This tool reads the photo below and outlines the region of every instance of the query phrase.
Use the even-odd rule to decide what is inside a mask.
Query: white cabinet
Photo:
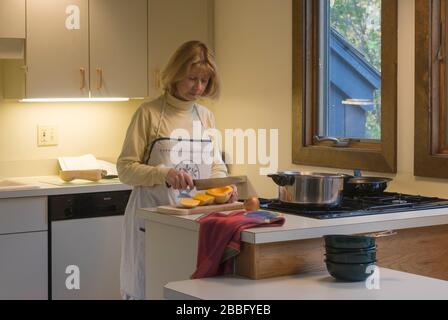
[[[147,0],[90,0],[89,11],[90,39],[90,65],[91,93],[92,97],[146,97],[148,84],[147,61]]]
[[[26,0],[26,53],[25,64],[20,60],[6,65],[3,77],[8,86],[4,88],[5,98],[51,98],[108,97],[155,97],[161,93],[160,82],[160,74],[174,51],[184,42],[190,40],[200,40],[213,48],[214,0],[30,0]],[[6,5],[23,0],[0,0]],[[0,6],[0,16],[4,7]]]
[[[29,232],[48,230],[47,205],[46,197],[28,197],[26,198],[16,198],[0,199],[0,234],[7,234]]]
[[[25,39],[25,0],[0,0],[0,38],[19,39]]]
[[[138,97],[147,96],[147,0],[38,0],[27,0],[27,40],[26,61],[27,67],[26,98],[41,98],[58,97],[62,98],[81,97],[89,97],[89,90],[92,97]]]
[[[0,199],[0,300],[7,299],[48,299],[48,248],[47,197],[33,197],[30,198]]]
[[[0,300],[27,299],[48,299],[48,272],[47,249],[47,230],[40,232],[36,232],[12,234],[0,235]]]
[[[148,0],[149,20],[148,44],[149,78],[149,96],[153,98],[161,93],[160,82],[160,73],[166,65],[170,57],[179,46],[183,43],[190,40],[201,40],[213,49],[213,39],[214,31],[213,26],[214,0]]]
[[[89,85],[88,70],[89,66],[88,29],[88,0],[27,0],[27,7],[26,22],[27,28],[26,61],[27,68],[26,81],[26,98],[38,98],[59,97],[63,98],[76,97],[88,97],[89,91]],[[73,18],[79,25],[79,29],[67,29],[66,22],[70,25],[69,15],[65,12],[70,5],[74,7]]]
[[[0,96],[6,98],[20,98],[24,96],[24,85],[25,81],[24,68],[25,36],[25,0],[0,0],[0,59],[4,69],[0,68],[0,86]]]

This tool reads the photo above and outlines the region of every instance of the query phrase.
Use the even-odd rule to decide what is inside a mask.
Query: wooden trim
[[[430,121],[430,144],[429,149],[432,154],[437,154],[440,146],[439,131],[439,114],[440,106],[443,102],[443,86],[444,81],[441,77],[443,73],[443,63],[439,59],[442,54],[441,50],[443,50],[442,39],[443,34],[441,24],[442,24],[440,11],[443,1],[435,0],[432,5],[435,10],[431,10],[430,27],[429,35],[430,41],[429,47],[430,53],[430,64],[431,68],[430,75],[431,96],[432,104],[436,108],[431,108]]]
[[[376,239],[377,248],[377,264],[382,267],[440,279],[448,280],[448,225],[440,225],[396,230],[397,235]],[[236,258],[236,274],[253,279],[261,279],[322,270],[327,270],[324,262],[325,256],[325,250],[323,238],[319,238],[259,244],[242,243],[241,252]]]
[[[311,239],[259,244],[242,243],[241,251],[236,260],[236,268],[235,273],[241,276],[247,277],[255,280],[308,272],[325,270],[324,259],[325,248],[322,238]]]
[[[319,91],[319,32],[319,20],[314,18],[319,16],[319,5],[323,2],[321,1],[312,0],[311,2],[305,0],[306,8],[307,6],[306,16],[311,18],[304,19],[307,25],[306,35],[308,35],[310,40],[307,43],[307,48],[311,47],[310,55],[306,62],[306,84],[309,89],[306,96],[307,102],[306,106],[307,112],[305,113],[306,129],[306,137],[305,135],[306,146],[315,144],[313,140],[314,135],[317,131],[318,113],[318,107],[319,101],[318,97]]]
[[[438,104],[439,108],[436,107],[433,118],[434,125],[433,132],[433,136],[437,134],[437,140],[433,142],[433,150],[437,153],[446,153],[442,150],[446,149],[446,141],[445,137],[446,133],[445,127],[446,105],[446,53],[446,1],[440,1],[440,11],[434,10],[433,15],[438,15],[437,19],[432,18],[437,22],[440,29],[438,31],[438,41],[434,41],[435,45],[437,45],[438,54],[437,61],[439,64],[438,68],[439,76],[435,77],[434,81],[438,78]]]
[[[444,280],[448,280],[448,225],[436,225],[438,226],[423,227],[397,230],[397,236],[384,237],[376,239],[377,248],[377,258],[379,266],[392,269],[415,274]]]
[[[304,29],[305,29],[305,21],[300,17],[303,17],[305,10],[305,2],[300,0],[292,0],[293,14],[293,23],[292,21],[293,28],[292,35],[293,39],[292,70],[293,75],[292,84],[292,132],[293,154],[295,150],[294,146],[302,145],[304,133],[300,130],[305,129],[300,125],[305,119],[306,108],[302,108],[303,104],[302,104],[305,100],[307,88],[306,85],[304,67],[306,64],[304,63],[305,53],[302,48],[307,46],[305,45],[306,41]],[[301,87],[301,90],[296,89]]]
[[[415,76],[415,130],[414,175],[441,178],[448,178],[448,156],[441,153],[440,149],[445,143],[439,134],[439,127],[443,127],[439,115],[445,110],[446,96],[445,80],[446,52],[439,52],[440,42],[445,49],[447,40],[443,38],[445,22],[440,29],[441,21],[445,12],[446,0],[416,0],[415,5]]]
[[[308,0],[293,0],[293,91],[292,162],[296,164],[352,169],[356,168],[364,170],[383,172],[396,172],[397,160],[396,152],[397,138],[396,126],[397,110],[397,0],[382,1],[382,107],[381,116],[382,138],[380,143],[365,141],[353,144],[347,148],[335,148],[328,145],[313,145],[313,138],[315,130],[311,124],[315,123],[315,113],[312,111],[316,105],[318,92],[316,83],[317,71],[317,52],[315,47],[317,34],[315,17],[312,13],[318,1]],[[314,44],[310,43],[310,39],[314,39]]]

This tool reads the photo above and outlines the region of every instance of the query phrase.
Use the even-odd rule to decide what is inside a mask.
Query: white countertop
[[[330,276],[327,271],[259,280],[255,280],[234,276],[228,276],[171,282],[164,286],[164,298],[175,300],[179,299],[240,300],[339,300],[373,300],[382,299],[386,300],[411,299],[448,299],[448,281],[439,280],[384,268],[379,268],[379,282],[371,281],[380,286],[378,290],[372,285],[373,289],[368,289],[365,282],[345,282],[339,281]]]
[[[8,178],[4,180],[9,180],[23,183],[35,187],[31,189],[5,190],[0,190],[0,199],[26,197],[48,196],[52,195],[73,194],[97,192],[103,192],[127,190],[132,190],[131,186],[123,184],[117,179],[103,179],[97,182],[93,182],[85,180],[75,180],[71,182],[64,182],[56,176],[36,176],[32,177],[28,177]]]
[[[128,190],[132,190],[132,186],[124,184],[117,178],[113,179],[102,179],[99,181],[95,182],[77,179],[70,182],[65,182],[55,175],[50,176],[15,177],[8,178],[0,178],[0,181],[7,180],[26,184],[30,186],[30,188],[19,188],[15,190],[6,190],[0,186],[0,199],[10,198],[29,197],[69,194],[116,191]],[[242,179],[242,183],[246,182],[246,176],[236,176]]]
[[[352,217],[329,219],[321,220],[288,214],[284,214],[286,219],[285,223],[282,227],[258,228],[248,229],[242,232],[241,237],[242,241],[255,244],[262,243],[318,238],[328,234],[350,234],[371,232],[395,229],[393,230],[448,224],[448,208],[413,211]],[[156,208],[147,208],[138,210],[138,215],[142,218],[157,222],[191,230],[198,231],[200,226],[196,220],[202,215],[177,216],[158,213]]]

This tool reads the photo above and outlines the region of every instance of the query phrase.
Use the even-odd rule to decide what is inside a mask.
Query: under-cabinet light
[[[19,102],[104,102],[123,101],[129,101],[130,99],[131,98],[119,97],[112,97],[108,98],[38,98],[20,99]]]

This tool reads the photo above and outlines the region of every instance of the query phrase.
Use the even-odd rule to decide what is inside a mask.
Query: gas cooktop
[[[374,196],[352,197],[343,197],[341,203],[338,207],[330,208],[319,208],[307,206],[299,206],[281,202],[277,199],[260,199],[260,205],[261,209],[292,214],[319,219],[325,219],[349,217],[366,215],[383,214],[397,212],[424,210],[443,208],[448,208],[448,199],[444,199],[433,197],[429,197],[385,192]]]

